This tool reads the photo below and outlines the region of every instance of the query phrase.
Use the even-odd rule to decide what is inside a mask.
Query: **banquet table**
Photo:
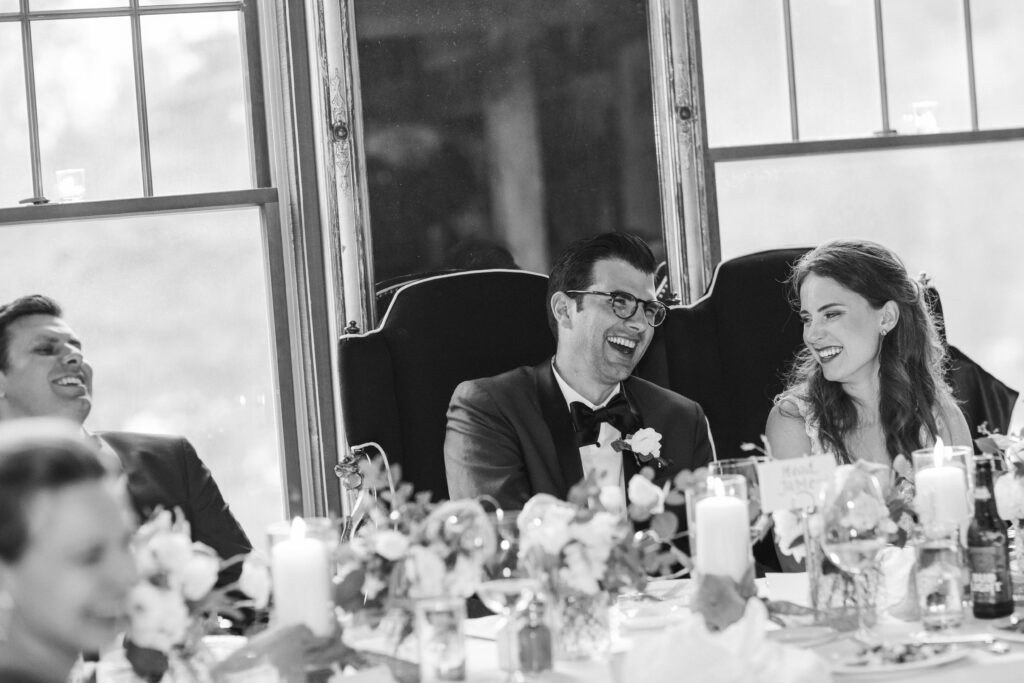
[[[890,680],[912,683],[960,683],[972,679],[986,683],[1016,683],[1024,678],[1024,636],[1017,636],[1020,642],[1008,641],[1009,651],[1004,654],[993,654],[980,644],[959,645],[966,654],[962,658],[942,665],[913,667],[878,673],[832,673],[835,683],[875,683]],[[532,677],[533,681],[559,683],[663,683],[659,680],[651,680],[643,671],[629,672],[622,670],[623,655],[633,637],[644,637],[646,631],[630,629],[624,622],[623,636],[607,659],[598,661],[556,662],[554,670]],[[506,674],[497,668],[497,645],[489,628],[481,624],[467,626],[467,668],[469,681],[490,682],[505,681]],[[806,575],[770,575],[758,582],[761,595],[772,599],[799,600],[794,591],[798,593],[806,587]],[[839,662],[855,654],[861,645],[849,636],[842,634],[834,640],[809,648],[829,663]],[[875,631],[883,641],[894,639],[903,640],[922,630],[920,623],[891,620],[879,624]],[[993,632],[992,623],[967,617],[963,626],[943,633],[951,636]],[[682,670],[677,680],[696,682],[702,681],[700,671]],[[660,589],[674,590],[666,583]],[[679,661],[680,667],[685,667],[685,662]]]

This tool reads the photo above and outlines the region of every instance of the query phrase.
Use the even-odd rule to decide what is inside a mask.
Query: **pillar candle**
[[[317,637],[328,637],[333,631],[333,611],[327,547],[322,540],[305,536],[305,524],[299,517],[293,521],[290,536],[277,541],[271,549],[271,563],[274,603],[274,621],[280,625],[306,624]]]
[[[737,582],[741,582],[750,565],[751,559],[748,503],[740,498],[726,495],[712,495],[697,501],[695,508],[696,536],[696,568],[701,574],[729,576]]]
[[[967,506],[967,491],[964,473],[959,467],[947,465],[922,469],[915,474],[916,495],[919,501],[919,512],[925,524],[948,524],[963,525],[969,513]]]

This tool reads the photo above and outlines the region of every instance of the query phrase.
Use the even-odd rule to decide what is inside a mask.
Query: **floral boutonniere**
[[[651,428],[643,428],[630,435],[612,442],[612,448],[618,452],[632,452],[638,467],[653,463],[658,469],[669,466],[670,462],[660,456],[662,434]]]

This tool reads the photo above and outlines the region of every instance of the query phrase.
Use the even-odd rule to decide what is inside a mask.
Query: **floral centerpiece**
[[[270,578],[265,562],[252,554],[221,560],[213,549],[202,543],[192,541],[189,524],[180,510],[159,510],[136,531],[131,545],[135,558],[139,580],[129,594],[130,624],[125,640],[125,654],[135,674],[144,680],[153,683],[162,679],[167,672],[184,680],[205,680],[209,664],[201,647],[201,637],[218,629],[218,620],[222,615],[240,623],[249,620],[242,610],[261,610],[266,607],[270,593]],[[239,581],[222,587],[215,587],[221,570],[242,563]]]
[[[392,651],[414,658],[408,636],[414,631],[414,616],[418,602],[450,598],[453,611],[461,609],[461,619],[465,619],[465,600],[475,592],[483,577],[485,565],[496,553],[496,533],[484,508],[475,500],[432,502],[429,493],[414,493],[410,483],[400,483],[400,466],[388,464],[381,459],[367,459],[359,465],[367,491],[353,516],[357,521],[351,541],[339,550],[340,580],[335,596],[337,604],[355,619],[384,635]]]

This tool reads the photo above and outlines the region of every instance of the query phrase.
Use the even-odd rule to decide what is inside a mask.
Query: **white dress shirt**
[[[602,488],[606,486],[617,486],[625,494],[623,479],[622,453],[614,450],[611,445],[613,441],[622,438],[621,432],[610,424],[606,422],[600,424],[598,443],[584,446],[579,449],[584,475],[588,477],[595,473],[597,482]],[[554,375],[565,399],[567,411],[572,402],[580,402],[594,410],[606,406],[621,390],[621,385],[617,386],[601,404],[594,404],[574,390],[560,375],[557,369],[553,366]]]

